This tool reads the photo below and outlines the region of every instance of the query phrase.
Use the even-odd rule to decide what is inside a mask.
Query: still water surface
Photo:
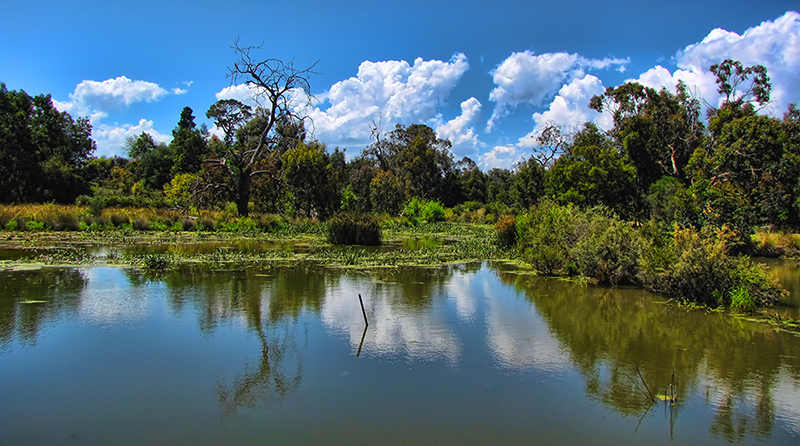
[[[800,338],[716,313],[689,312],[657,303],[658,297],[634,289],[594,287],[525,275],[501,265],[474,264],[441,268],[414,268],[356,272],[301,266],[258,272],[184,270],[150,278],[133,269],[101,267],[0,271],[0,444],[659,444],[800,444]],[[673,395],[669,384],[676,383],[676,405],[650,402],[650,395]],[[369,327],[366,331],[357,294],[364,296]]]

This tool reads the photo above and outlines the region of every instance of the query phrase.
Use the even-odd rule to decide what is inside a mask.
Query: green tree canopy
[[[582,131],[576,134],[572,145],[567,148],[565,154],[559,158],[548,172],[545,188],[547,195],[552,196],[563,203],[572,203],[582,206],[591,206],[604,205],[614,210],[624,217],[631,217],[636,194],[635,187],[636,174],[633,166],[625,161],[624,157],[616,149],[611,141],[593,124],[587,123]]]
[[[0,202],[30,202],[54,200],[61,203],[72,203],[79,194],[85,193],[87,186],[82,171],[89,157],[96,148],[96,144],[91,138],[91,124],[87,118],[73,119],[67,112],[59,112],[54,106],[50,95],[29,96],[25,91],[9,91],[4,83],[0,83]]]

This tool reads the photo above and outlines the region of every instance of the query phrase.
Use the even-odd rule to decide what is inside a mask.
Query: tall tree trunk
[[[251,178],[248,172],[243,172],[238,179],[236,199],[237,210],[240,217],[247,217],[249,213],[248,205],[249,201],[250,188]]]

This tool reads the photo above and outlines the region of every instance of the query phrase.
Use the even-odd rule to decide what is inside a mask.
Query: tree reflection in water
[[[675,371],[678,407],[687,402],[708,406],[713,414],[707,427],[712,435],[732,443],[770,437],[777,421],[787,411],[796,419],[796,403],[782,395],[784,385],[793,399],[800,385],[800,338],[772,331],[768,326],[750,323],[716,313],[688,312],[669,305],[654,304],[659,297],[634,289],[597,287],[519,274],[500,268],[495,270],[498,277],[521,297],[515,302],[522,306],[507,305],[509,289],[497,285],[492,275],[473,264],[434,268],[395,268],[356,273],[354,278],[340,272],[300,266],[258,271],[216,271],[190,268],[149,277],[133,270],[125,270],[132,287],[123,293],[141,292],[141,300],[166,293],[167,310],[177,315],[189,311],[203,335],[210,337],[224,325],[240,324],[248,328],[244,344],[253,350],[234,358],[234,369],[216,374],[216,396],[225,413],[285,398],[302,385],[309,339],[303,314],[319,314],[325,327],[348,335],[356,348],[363,342],[361,356],[404,355],[411,361],[462,361],[462,350],[474,348],[454,324],[476,325],[474,318],[485,317],[489,332],[484,340],[490,350],[503,348],[503,342],[492,343],[492,330],[510,328],[504,336],[517,344],[503,354],[492,351],[503,367],[539,368],[531,344],[553,343],[563,366],[555,372],[574,368],[582,374],[588,397],[631,417],[645,416],[657,408],[641,389],[643,380],[654,394],[666,394]],[[78,269],[47,268],[35,271],[1,272],[0,321],[0,351],[17,341],[32,346],[45,323],[79,312],[94,288],[87,287],[87,274]],[[356,293],[363,291],[371,325],[364,340],[364,327]],[[516,342],[529,336],[536,342]],[[23,304],[28,301],[47,301],[43,304]],[[461,298],[471,302],[459,308]]]
[[[318,313],[328,288],[334,286],[338,280],[338,275],[323,274],[318,271],[310,271],[311,266],[300,265],[266,272],[241,271],[220,273],[198,268],[185,270],[163,277],[168,289],[169,306],[178,314],[188,305],[194,308],[199,316],[198,325],[204,333],[211,335],[221,320],[244,319],[249,330],[256,335],[261,348],[256,366],[245,360],[244,370],[233,379],[219,378],[217,390],[219,400],[227,413],[273,399],[281,399],[298,388],[302,381],[303,371],[302,355],[307,346],[307,334],[299,322],[299,315],[305,311]]]
[[[13,342],[15,336],[23,345],[34,346],[44,324],[63,316],[64,313],[76,312],[79,306],[81,292],[88,282],[84,271],[72,268],[38,268],[40,269],[17,271],[4,271],[0,272],[0,324],[0,352]]]
[[[800,375],[800,359],[795,353],[800,347],[799,338],[783,333],[776,333],[767,326],[744,321],[722,314],[699,311],[687,312],[674,306],[656,304],[657,296],[635,289],[584,286],[572,282],[528,276],[500,270],[496,273],[503,282],[523,291],[546,321],[551,332],[567,350],[573,362],[584,377],[588,394],[624,414],[639,416],[652,407],[652,401],[641,391],[641,378],[657,394],[666,392],[674,369],[679,384],[677,397],[678,405],[691,395],[707,395],[707,403],[715,408],[715,417],[710,432],[729,441],[740,441],[748,435],[767,438],[772,430],[775,417],[774,395],[780,374],[788,372],[797,386]]]

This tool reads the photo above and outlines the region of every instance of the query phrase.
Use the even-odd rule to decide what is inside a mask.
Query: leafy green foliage
[[[714,228],[709,226],[700,231],[690,228],[682,229],[675,227],[671,241],[662,245],[652,244],[646,249],[642,262],[640,277],[645,286],[664,295],[696,302],[711,306],[719,304],[731,304],[730,297],[735,289],[741,296],[745,291],[757,307],[771,306],[776,304],[785,291],[772,279],[766,273],[763,267],[752,263],[749,258],[741,256],[732,256],[728,253],[736,239],[735,234],[727,228]]]
[[[96,144],[91,138],[91,124],[87,118],[73,119],[68,113],[57,111],[49,95],[30,96],[23,91],[8,91],[4,83],[0,83],[0,202],[11,203],[54,201],[61,203],[71,203],[79,195],[87,191],[88,187],[83,176],[83,169],[89,156],[95,149]]]
[[[563,204],[570,203],[580,206],[607,206],[623,216],[631,216],[636,195],[635,182],[635,170],[612,145],[610,141],[592,123],[587,125],[576,137],[572,145],[566,149],[566,153],[556,161],[547,174],[546,191],[548,196],[556,197]]]
[[[711,306],[719,304],[732,305],[734,294],[740,309],[747,301],[757,308],[775,305],[785,291],[767,275],[763,267],[752,263],[749,258],[729,254],[738,239],[735,233],[726,227],[716,228],[709,226],[700,231],[691,228],[681,229],[677,227],[668,238],[656,226],[650,225],[637,229],[598,208],[581,210],[571,205],[562,206],[546,199],[530,212],[517,218],[518,237],[517,254],[542,273],[549,275],[577,275],[591,278],[600,283],[615,284],[639,284],[664,295]]]
[[[282,156],[283,168],[283,179],[292,197],[294,209],[302,215],[309,217],[313,215],[319,215],[323,217],[327,215],[334,194],[330,180],[328,165],[328,155],[323,144],[317,142],[309,143],[300,142],[293,148],[288,149]]]
[[[544,200],[532,211],[522,215],[518,219],[518,229],[517,250],[519,255],[536,269],[548,275],[567,274],[574,272],[574,264],[571,255],[571,250],[577,243],[579,239],[579,227],[586,223],[582,213],[573,205],[561,206],[550,200]]]
[[[757,303],[754,297],[749,292],[747,288],[743,286],[739,286],[730,292],[730,307],[732,311],[740,313],[754,313],[757,309]]]
[[[586,214],[588,220],[584,233],[575,247],[572,251],[580,275],[594,279],[599,283],[615,285],[622,284],[638,284],[639,265],[645,244],[641,234],[627,223],[601,212],[591,212]]]

